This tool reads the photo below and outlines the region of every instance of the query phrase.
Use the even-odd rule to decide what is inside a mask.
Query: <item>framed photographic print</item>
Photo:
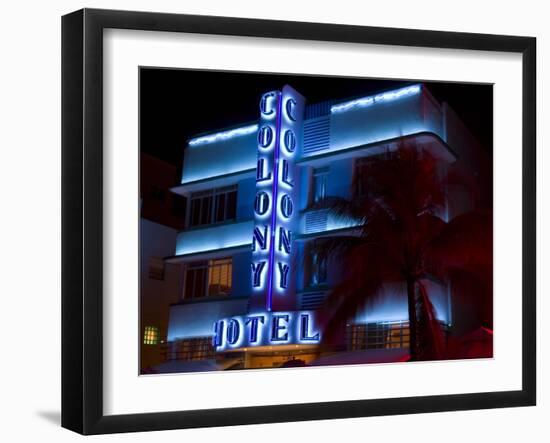
[[[535,49],[535,38],[248,19],[85,9],[62,17],[63,215],[62,426],[84,434],[92,434],[535,405],[536,394],[535,279]]]

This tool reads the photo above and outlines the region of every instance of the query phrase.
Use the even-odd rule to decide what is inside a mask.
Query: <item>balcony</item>
[[[212,225],[181,231],[177,236],[176,245],[175,258],[195,258],[200,255],[219,252],[225,250],[244,249],[251,248],[253,227],[253,220],[242,221]]]
[[[192,190],[196,190],[194,184],[199,184],[206,181],[223,179],[223,177],[242,173],[248,171],[255,171],[257,159],[257,144],[256,137],[257,125],[245,125],[241,127],[226,130],[204,136],[191,140],[185,150],[181,184]]]
[[[369,149],[369,154],[376,153],[372,146],[404,136],[419,134],[429,135],[445,142],[446,132],[444,113],[441,107],[423,85],[413,85],[407,87],[382,93],[336,103],[332,102],[322,103],[314,106],[324,105],[326,112],[304,121],[304,136],[297,162],[304,164],[309,164],[326,155],[355,156],[349,152],[355,148]],[[183,195],[209,188],[223,186],[255,176],[257,157],[257,123],[249,123],[204,135],[191,139],[185,150],[181,184],[172,190]]]
[[[214,335],[214,323],[221,318],[237,316],[246,313],[249,301],[249,297],[228,297],[223,299],[218,298],[211,300],[207,298],[196,303],[183,303],[172,305],[170,309],[170,314],[167,340],[170,342],[183,339],[205,337],[210,337]]]
[[[306,121],[304,145],[302,156],[302,161],[327,153],[334,153],[355,147],[375,144],[382,141],[395,139],[399,137],[422,133],[432,133],[444,140],[445,136],[443,113],[440,106],[422,85],[413,85],[404,88],[338,103],[331,106],[329,115],[319,117]]]
[[[360,220],[344,219],[333,214],[327,209],[316,209],[312,210],[306,210],[300,215],[299,230],[299,235],[304,236],[326,233],[338,231],[356,227],[362,224]]]

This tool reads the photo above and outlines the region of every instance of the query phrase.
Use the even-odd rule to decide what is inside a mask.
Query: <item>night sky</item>
[[[280,88],[287,83],[304,95],[310,104],[333,99],[344,99],[365,96],[377,92],[419,82],[419,80],[411,81],[375,80],[362,78],[305,76],[230,72],[148,68],[140,68],[140,150],[168,162],[180,168],[183,150],[187,139],[199,133],[213,131],[257,120],[259,116],[258,104],[260,96],[267,91]],[[487,150],[492,152],[492,110],[493,96],[492,85],[447,83],[443,82],[424,82],[437,100],[448,102]]]

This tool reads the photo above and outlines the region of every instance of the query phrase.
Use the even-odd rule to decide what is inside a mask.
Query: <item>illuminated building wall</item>
[[[316,313],[330,290],[342,277],[341,264],[330,258],[324,260],[312,256],[308,243],[319,236],[352,231],[362,220],[339,220],[324,210],[312,209],[315,203],[326,196],[352,197],[352,176],[358,160],[397,148],[397,139],[402,136],[413,138],[450,165],[468,147],[458,144],[447,146],[447,133],[457,134],[456,124],[450,129],[446,108],[438,103],[423,85],[413,85],[369,96],[310,105],[298,92],[287,86],[278,91],[267,91],[259,100],[258,120],[235,128],[224,129],[192,138],[185,150],[181,183],[171,190],[186,197],[188,201],[186,228],[178,234],[174,255],[166,261],[183,264],[185,270],[181,301],[171,307],[168,341],[210,336],[219,352],[253,346],[270,347],[277,343],[298,345],[317,343],[322,332],[317,327]],[[407,322],[405,288],[390,283],[383,288],[385,296],[358,311],[352,323]],[[429,281],[438,319],[446,325],[452,322],[449,289]],[[224,259],[231,261],[231,286],[219,281],[205,289],[200,282],[226,264],[216,261]],[[450,215],[445,211],[440,216],[445,220]]]
[[[176,170],[174,166],[148,155],[141,153],[140,158],[141,181],[140,186],[140,284],[140,366],[142,370],[156,365],[163,361],[163,347],[167,337],[170,305],[178,301],[182,265],[166,263],[162,258],[172,253],[178,232],[183,226],[183,219],[185,199],[166,191],[167,186],[176,178]]]

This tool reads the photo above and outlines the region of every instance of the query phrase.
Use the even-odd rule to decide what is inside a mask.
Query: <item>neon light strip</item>
[[[273,282],[275,242],[276,216],[278,197],[278,173],[280,149],[280,140],[281,118],[283,97],[281,92],[279,92],[279,99],[277,104],[276,127],[276,136],[274,150],[273,182],[272,191],[272,207],[271,236],[268,269],[268,291],[266,303],[266,310],[270,313],[272,306],[272,302]]]
[[[190,146],[194,146],[216,142],[225,140],[239,136],[251,134],[258,130],[258,126],[259,125],[255,124],[230,130],[209,135],[203,136],[189,140],[188,145]]]
[[[253,229],[254,225],[252,220],[245,220],[247,221],[217,225],[209,227],[201,227],[196,229],[183,231],[178,234],[176,244],[175,255],[187,255],[219,250],[224,249],[251,245],[251,241],[249,233]]]
[[[331,113],[335,113],[344,112],[357,107],[366,107],[381,102],[394,100],[405,96],[414,95],[420,92],[421,88],[421,85],[414,85],[396,90],[361,98],[331,106]]]

